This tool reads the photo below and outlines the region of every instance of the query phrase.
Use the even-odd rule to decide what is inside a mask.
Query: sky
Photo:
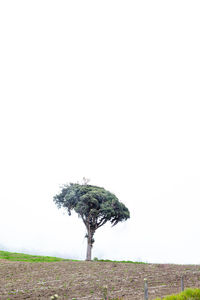
[[[0,249],[36,254],[53,255],[68,258],[85,259],[86,251],[85,227],[75,213],[70,217],[53,203],[53,196],[60,191],[60,186],[69,182],[81,182],[83,177],[90,178],[90,184],[101,186],[115,194],[130,210],[131,217],[128,221],[118,224],[113,229],[109,223],[96,231],[92,257],[117,260],[133,260],[156,263],[200,264],[200,217],[200,117],[200,41],[199,37],[200,23],[200,1],[169,0],[103,1],[61,1],[44,0],[24,1],[1,0],[0,5],[0,180]]]

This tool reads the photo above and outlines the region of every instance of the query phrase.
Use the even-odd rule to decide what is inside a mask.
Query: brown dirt
[[[110,299],[118,298],[125,300],[144,300],[144,294],[143,290],[144,284],[144,278],[148,278],[149,292],[149,299],[180,292],[180,279],[183,274],[185,278],[185,288],[189,287],[200,288],[200,266],[196,265],[142,264],[135,264],[104,262],[61,262],[41,263],[13,262],[4,260],[0,260],[0,299],[49,299],[53,294],[58,294],[60,299],[88,299],[98,300],[103,299],[103,286],[108,286],[108,295]]]

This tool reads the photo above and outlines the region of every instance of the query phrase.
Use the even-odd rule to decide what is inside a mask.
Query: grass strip
[[[46,256],[33,255],[21,253],[10,252],[6,251],[0,251],[0,259],[6,259],[10,261],[18,261],[35,262],[49,262],[66,261],[72,261],[71,259],[65,259],[56,257]],[[74,261],[76,260],[72,260]]]
[[[48,262],[67,261],[81,261],[79,260],[69,259],[65,259],[61,258],[48,256],[32,255],[28,254],[11,252],[5,251],[0,251],[0,259],[6,259],[12,261],[17,261],[36,262]],[[98,262],[104,262],[123,263],[142,264],[147,264],[143,262],[126,261],[127,260],[119,261],[112,260],[106,259],[102,259],[94,258],[93,261]]]
[[[179,294],[178,294],[175,295],[175,294],[168,296],[167,295],[164,299],[163,297],[162,300],[196,300],[200,300],[200,289],[188,289],[184,291]],[[161,298],[157,298],[154,300],[161,300],[161,299]]]

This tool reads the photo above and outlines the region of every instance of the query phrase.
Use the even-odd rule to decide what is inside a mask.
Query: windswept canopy
[[[72,209],[83,219],[84,223],[89,219],[93,225],[95,230],[106,223],[109,220],[113,226],[119,222],[127,220],[130,216],[129,211],[123,203],[119,202],[116,196],[108,191],[101,187],[89,185],[82,185],[75,183],[71,183],[68,185],[64,185],[60,194],[59,194],[54,197],[54,201],[58,207],[63,207],[67,209],[70,216]]]

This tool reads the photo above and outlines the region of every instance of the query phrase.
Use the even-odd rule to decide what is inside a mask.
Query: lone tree
[[[123,203],[119,202],[118,198],[113,194],[101,187],[89,185],[85,181],[84,184],[74,183],[67,184],[63,186],[61,192],[52,198],[56,204],[59,208],[63,207],[63,208],[67,209],[69,215],[71,215],[71,211],[74,210],[82,220],[86,227],[87,233],[87,251],[86,260],[91,260],[91,252],[94,241],[94,234],[96,230],[102,226],[109,220],[114,227],[118,222],[124,221],[131,217],[128,209]]]

